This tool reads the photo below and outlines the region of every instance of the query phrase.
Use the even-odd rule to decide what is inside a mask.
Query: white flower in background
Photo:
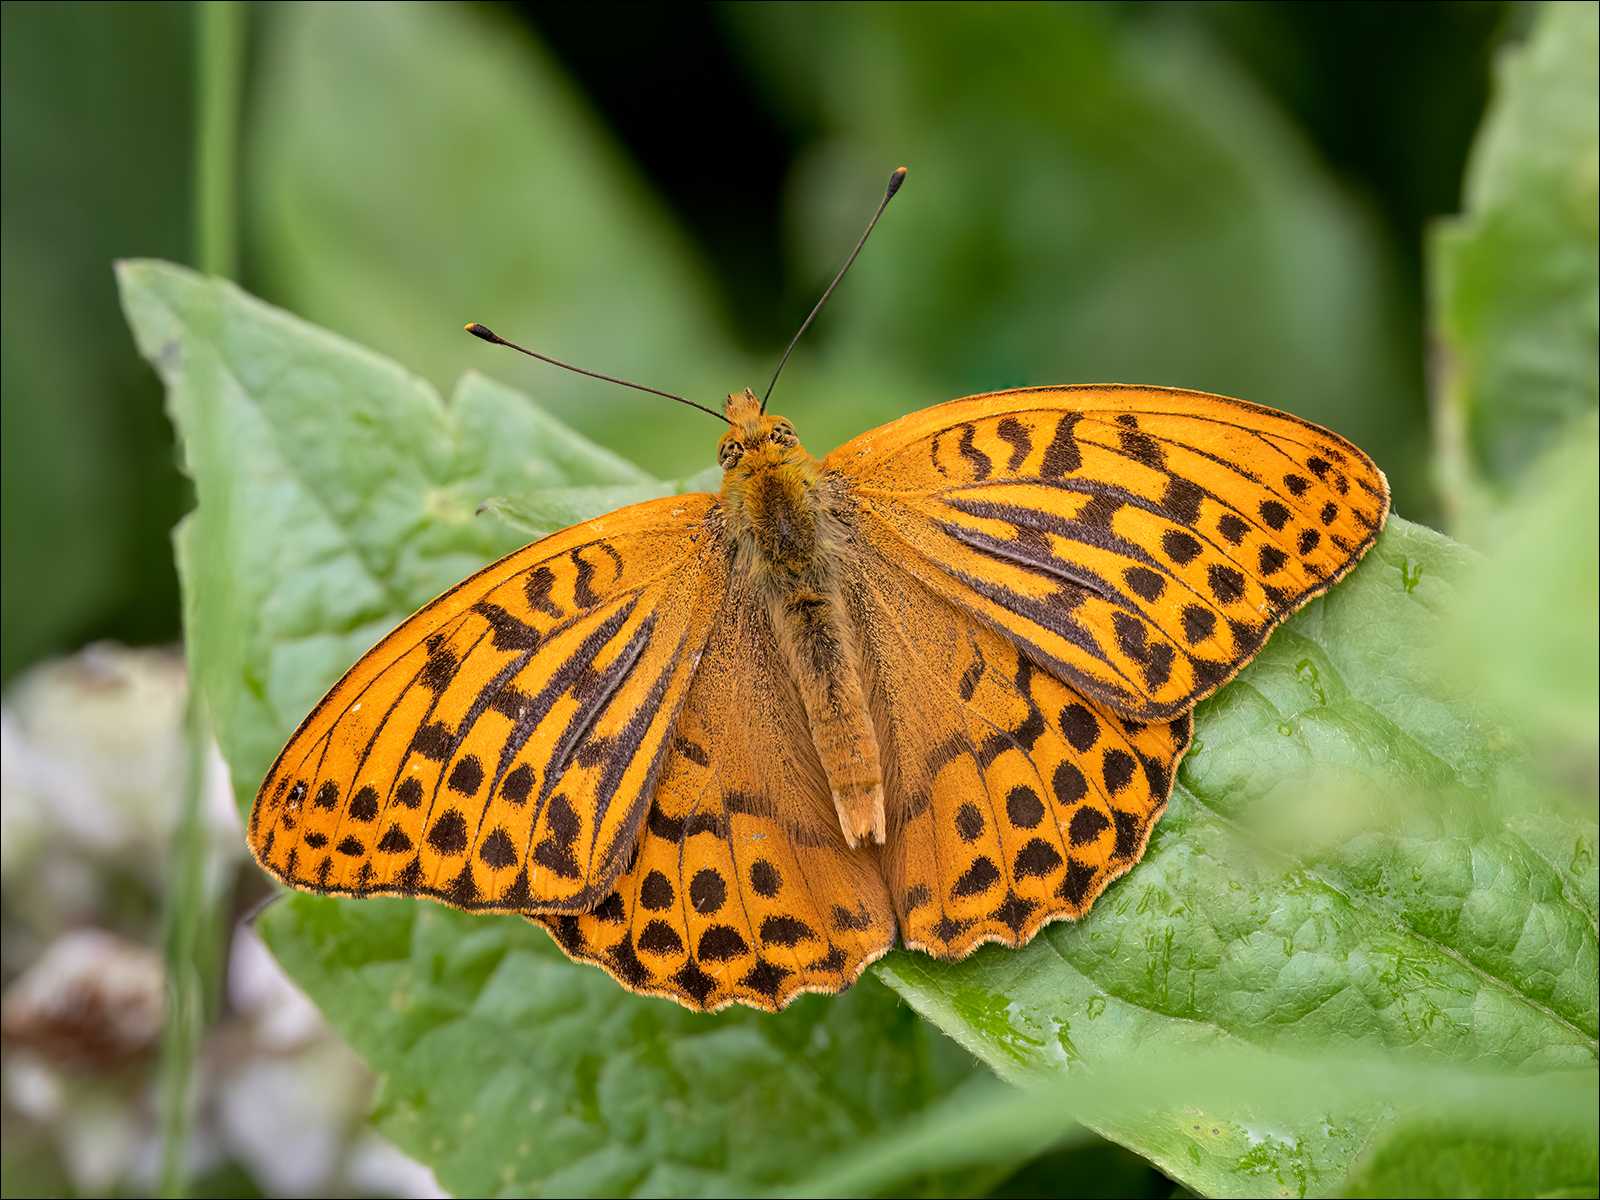
[[[12,684],[0,709],[0,883],[3,887],[5,995],[0,1007],[8,1148],[15,1130],[48,1142],[79,1195],[153,1188],[161,1156],[153,1068],[163,1028],[166,988],[160,921],[188,764],[184,721],[187,681],[183,659],[174,649],[134,649],[101,642],[72,657],[37,664]],[[246,922],[232,931],[223,1010],[205,1035],[197,1070],[196,1121],[187,1151],[192,1180],[231,1161],[271,1195],[350,1194],[443,1197],[431,1172],[375,1133],[365,1122],[374,1084],[370,1073],[277,964]],[[201,807],[210,837],[208,891],[235,921],[230,881],[237,870],[253,874],[226,764],[213,744],[208,755]],[[246,875],[244,892],[260,896],[270,885]]]

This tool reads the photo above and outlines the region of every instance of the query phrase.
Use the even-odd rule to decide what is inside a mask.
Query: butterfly
[[[424,896],[467,911],[521,913],[546,928],[571,958],[600,965],[627,988],[709,1011],[736,1002],[776,1012],[801,992],[839,992],[896,944],[955,961],[987,942],[1022,947],[1048,922],[1077,918],[1142,856],[1191,738],[1193,707],[1238,672],[1281,620],[1347,574],[1381,531],[1390,502],[1383,472],[1349,441],[1301,419],[1236,399],[1150,386],[1083,386],[1000,391],[939,404],[861,435],[817,461],[750,390],[726,399],[721,492],[654,500],[585,522],[518,550],[446,592],[379,641],[310,713],[266,775],[249,820],[249,840],[260,865],[288,885],[324,894]]]

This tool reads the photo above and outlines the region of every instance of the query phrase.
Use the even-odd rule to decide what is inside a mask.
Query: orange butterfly
[[[384,638],[317,704],[263,780],[248,837],[260,865],[291,886],[330,894],[427,896],[466,911],[519,912],[546,927],[573,959],[597,963],[630,989],[711,1011],[735,1001],[776,1012],[800,992],[839,992],[897,943],[955,961],[989,940],[1020,947],[1049,921],[1081,917],[1107,885],[1139,861],[1190,742],[1192,707],[1237,673],[1287,615],[1340,580],[1374,541],[1389,511],[1386,479],[1366,455],[1338,436],[1292,416],[1224,397],[1150,387],[1104,386],[1011,390],[950,401],[861,435],[818,462],[750,390],[726,400],[722,492],[652,500],[576,526],[513,553],[439,597]]]

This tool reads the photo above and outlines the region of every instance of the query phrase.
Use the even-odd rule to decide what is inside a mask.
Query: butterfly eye
[[[798,438],[793,427],[787,424],[782,424],[774,427],[770,435],[771,440],[780,445],[787,447],[798,445]]]
[[[732,466],[742,455],[744,451],[743,443],[736,441],[727,441],[719,449],[719,465],[725,470]]]

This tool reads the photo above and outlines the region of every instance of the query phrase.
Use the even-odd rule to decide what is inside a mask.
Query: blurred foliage
[[[1323,420],[1376,453],[1407,514],[1429,520],[1434,510],[1424,471],[1416,251],[1425,218],[1454,209],[1466,142],[1483,101],[1488,52],[1508,26],[1509,5],[1108,4],[970,11],[667,3],[604,6],[560,4],[442,7],[253,7],[243,174],[244,280],[254,291],[394,356],[447,390],[465,365],[481,365],[535,393],[565,420],[664,477],[687,476],[709,460],[706,428],[646,400],[515,361],[463,339],[458,326],[476,318],[568,359],[703,398],[759,381],[854,237],[883,175],[904,158],[914,181],[854,279],[804,349],[781,395],[820,450],[914,406],[999,384],[1119,377],[1228,391]],[[3,675],[98,636],[159,642],[179,630],[167,532],[188,503],[152,382],[115,319],[112,256],[191,258],[192,20],[184,3],[4,5]]]
[[[164,376],[200,504],[178,536],[189,642],[242,803],[302,713],[364,647],[430,596],[535,530],[702,471],[713,440],[702,420],[490,349],[458,332],[474,318],[559,357],[705,399],[764,379],[784,336],[854,240],[890,166],[908,165],[911,181],[778,390],[815,452],[905,410],[990,386],[1112,378],[1214,389],[1298,412],[1353,437],[1387,468],[1403,513],[1431,515],[1417,304],[1422,218],[1450,208],[1503,5],[1438,5],[1370,27],[1394,35],[1363,61],[1382,88],[1335,68],[1363,42],[1323,6],[682,6],[690,21],[579,16],[575,6],[528,6],[556,58],[505,8],[413,4],[258,8],[244,157],[244,282],[312,324],[167,264],[126,265],[123,298],[145,354]],[[1469,532],[1497,563],[1400,519],[1347,583],[1294,618],[1243,676],[1197,713],[1197,744],[1146,861],[1077,926],[1055,926],[1022,953],[989,948],[957,967],[897,953],[879,973],[914,1009],[1028,1094],[965,1080],[968,1061],[869,981],[841,1000],[805,999],[783,1015],[691,1016],[565,961],[534,929],[423,906],[295,898],[263,922],[273,950],[385,1080],[378,1122],[457,1191],[809,1190],[1048,1194],[1076,1169],[1118,1172],[1126,1191],[1160,1195],[1167,1174],[1206,1194],[1593,1191],[1597,1013],[1593,707],[1595,599],[1594,229],[1552,200],[1551,179],[1593,187],[1592,75],[1593,5],[1550,5],[1527,48],[1506,61],[1463,224],[1441,235],[1432,268],[1457,433],[1442,433],[1445,497],[1487,495]],[[1503,475],[1473,447],[1529,447]],[[13,389],[7,336],[7,480],[14,400],[51,394]]]
[[[118,309],[110,267],[113,257],[143,253],[185,259],[190,225],[191,14],[186,3],[7,4],[0,11],[0,239],[0,395],[0,533],[1,677],[7,678],[30,661],[106,635],[141,644],[177,636],[177,585],[170,564],[169,529],[192,501],[172,458],[171,432],[161,413],[159,386],[137,357]]]

